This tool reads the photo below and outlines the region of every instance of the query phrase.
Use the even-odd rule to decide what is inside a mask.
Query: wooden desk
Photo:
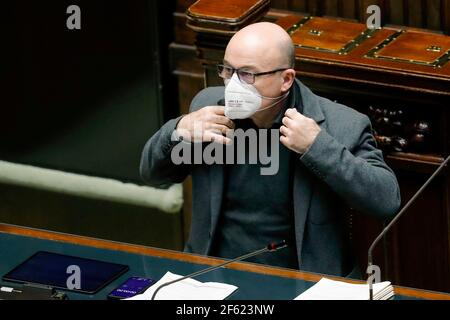
[[[51,232],[8,225],[0,224],[0,275],[4,274],[37,251],[42,250],[125,264],[131,266],[129,271],[95,295],[68,294],[70,299],[85,299],[104,300],[109,292],[130,276],[138,276],[149,277],[157,280],[168,271],[180,274],[187,274],[224,261],[219,259],[178,252],[147,247]],[[234,300],[291,300],[323,277],[322,275],[259,265],[241,262],[232,264],[227,267],[199,277],[199,281],[212,281],[228,283],[240,287],[229,299]],[[450,300],[450,294],[399,287],[395,287],[396,299],[419,299]],[[356,283],[359,282],[333,277],[328,278]]]

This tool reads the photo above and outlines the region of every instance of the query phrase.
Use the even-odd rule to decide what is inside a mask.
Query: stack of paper
[[[369,300],[369,288],[368,284],[352,284],[344,282],[331,280],[323,277],[318,283],[298,296],[293,300]],[[373,300],[388,300],[394,296],[394,292],[393,287],[390,282],[383,282],[379,283],[373,284]]]
[[[236,290],[236,286],[225,284],[212,282],[204,283],[189,278],[184,280],[177,282],[162,288],[158,292],[154,300],[223,300]],[[160,285],[184,277],[182,276],[167,272],[160,280],[149,288],[144,293],[125,300],[151,300],[154,292]]]

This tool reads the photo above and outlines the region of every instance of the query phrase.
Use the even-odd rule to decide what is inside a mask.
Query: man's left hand
[[[281,136],[280,137],[280,141],[289,149],[300,154],[304,154],[314,142],[321,130],[318,124],[313,119],[305,117],[295,109],[289,109],[285,112],[285,116],[283,119],[283,125],[280,129]]]

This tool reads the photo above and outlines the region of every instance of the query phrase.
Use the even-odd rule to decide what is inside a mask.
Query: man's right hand
[[[196,142],[217,142],[223,144],[231,144],[232,140],[229,138],[231,135],[235,126],[233,122],[229,118],[225,117],[224,108],[223,106],[208,106],[186,115],[182,117],[177,126],[176,130],[178,135],[182,137],[184,140]]]

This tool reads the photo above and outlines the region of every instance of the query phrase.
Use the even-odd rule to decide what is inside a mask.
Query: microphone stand
[[[418,191],[408,202],[404,207],[392,220],[384,229],[380,234],[374,241],[370,247],[368,251],[368,266],[367,271],[371,270],[372,262],[372,254],[373,250],[376,245],[397,221],[416,199],[433,180],[444,168],[448,163],[450,159],[450,155],[439,167],[433,174],[426,182]],[[372,281],[369,281],[369,294],[370,300],[373,300],[373,286]],[[367,272],[370,278],[371,273]]]
[[[286,247],[287,245],[286,240],[278,244],[270,244],[266,247],[257,251],[250,253],[228,261],[216,266],[213,266],[203,270],[200,270],[189,275],[183,277],[163,284],[158,287],[154,292],[150,300],[154,300],[159,290],[174,283],[184,280],[188,278],[192,278],[215,270],[223,267],[234,262],[241,261],[266,252],[272,252],[277,251]]]

